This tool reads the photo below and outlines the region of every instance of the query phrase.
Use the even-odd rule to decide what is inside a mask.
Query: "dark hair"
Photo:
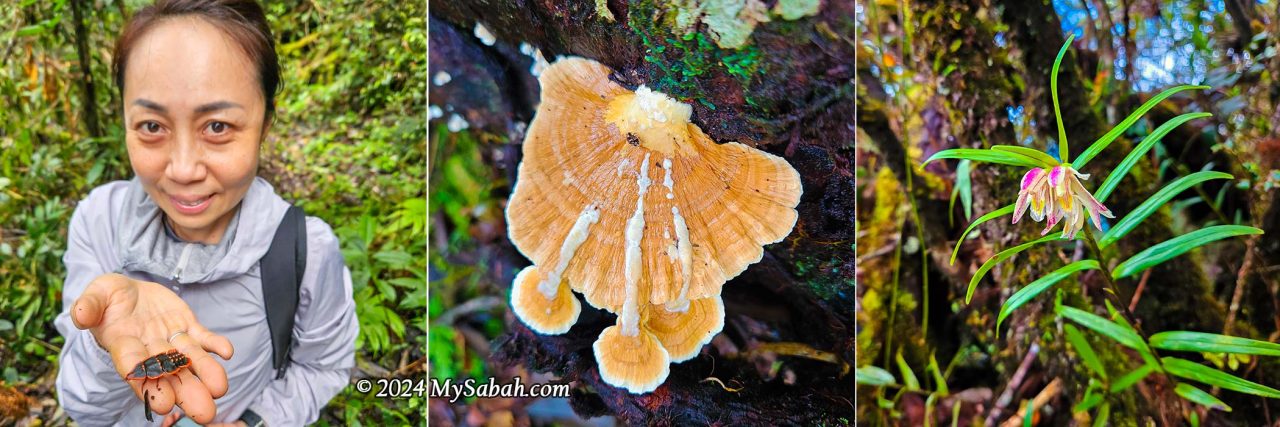
[[[112,60],[112,70],[116,85],[123,94],[125,68],[132,50],[138,39],[157,24],[169,18],[180,17],[195,17],[203,19],[226,33],[244,52],[256,66],[259,80],[265,102],[265,121],[269,122],[273,116],[276,94],[281,80],[278,59],[272,34],[262,8],[255,0],[157,0],[155,3],[140,10],[130,19],[117,41]]]

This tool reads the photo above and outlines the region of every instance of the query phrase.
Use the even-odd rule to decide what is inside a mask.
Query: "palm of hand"
[[[224,337],[212,333],[197,322],[188,305],[172,291],[156,283],[133,280],[121,275],[108,274],[94,280],[73,306],[72,318],[78,327],[90,330],[99,344],[110,353],[114,364],[123,381],[139,363],[152,356],[176,349],[190,359],[189,367],[155,379],[127,380],[138,397],[147,399],[151,409],[160,414],[170,413],[176,403],[188,417],[201,424],[211,422],[217,410],[212,400],[224,395],[227,389],[226,371],[207,352],[214,352],[227,361],[232,355],[232,344]]]

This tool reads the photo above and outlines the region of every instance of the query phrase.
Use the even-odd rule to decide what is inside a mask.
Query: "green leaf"
[[[966,228],[958,239],[950,259],[950,264],[954,265],[956,258],[958,254],[958,250],[962,243],[970,232],[979,225],[983,223],[1001,216],[1011,214],[1014,210],[1016,206],[1013,203],[997,210],[987,213],[980,217]],[[966,298],[966,304],[968,299]]]
[[[1055,59],[1051,72],[1051,94],[1054,108],[1054,112],[1058,133],[1058,153],[1060,158],[1064,160],[1069,159],[1069,153],[1067,141],[1058,99],[1057,86],[1058,75],[1061,62],[1065,54],[1075,37],[1075,33],[1071,33],[1058,53]]]
[[[1110,406],[1110,402],[1104,402],[1100,407],[1097,415],[1094,422],[1093,427],[1104,427],[1109,425]]]
[[[997,332],[1005,318],[1014,311],[1058,282],[1079,271],[1091,269],[1099,269],[1099,263],[1094,260],[1083,260],[1069,264],[1039,278],[1016,292],[1009,298],[1001,308],[997,322]]]
[[[1104,366],[1087,340],[1079,330],[1070,324],[1063,324],[1064,332],[1068,341],[1074,347],[1087,368],[1103,379],[1107,379],[1108,376]]]
[[[1111,393],[1119,393],[1131,387],[1135,384],[1143,379],[1155,370],[1153,365],[1145,364],[1140,367],[1120,377],[1114,382],[1111,385],[1110,389]]]
[[[1218,225],[1194,231],[1157,244],[1142,251],[1116,266],[1112,274],[1115,279],[1127,277],[1141,272],[1151,267],[1178,256],[1192,249],[1224,238],[1245,235],[1263,234],[1262,230],[1253,227],[1233,225]]]
[[[1065,306],[1058,307],[1058,314],[1112,339],[1125,346],[1136,349],[1142,349],[1144,343],[1138,334],[1111,321],[1093,314],[1073,307]]]
[[[1052,168],[1062,164],[1056,159],[1041,150],[1026,147],[1009,145],[996,145],[991,147],[992,150],[1001,151],[1005,151],[1023,155],[1036,160],[1040,162],[1041,166],[1045,168]]]
[[[1176,393],[1186,399],[1195,403],[1214,409],[1219,409],[1227,412],[1231,412],[1232,408],[1214,396],[1204,391],[1189,384],[1183,383],[1178,383],[1175,388]]]
[[[1223,353],[1268,356],[1280,356],[1280,344],[1238,337],[1209,333],[1186,331],[1168,331],[1155,334],[1149,340],[1151,347],[1164,350],[1212,353]]]
[[[1119,221],[1098,240],[1099,248],[1104,248],[1114,243],[1138,226],[1146,218],[1178,194],[1193,186],[1206,181],[1216,179],[1230,179],[1234,177],[1228,173],[1209,171],[1201,171],[1180,178],[1162,188],[1127,215]]]
[[[896,353],[896,363],[903,378],[904,389],[908,391],[914,391],[920,389],[919,381],[903,357],[900,351]]]
[[[1090,385],[1086,390],[1085,394],[1081,401],[1072,408],[1072,412],[1082,412],[1087,411],[1095,407],[1104,400],[1104,395],[1100,393],[1095,393],[1096,387],[1091,379]]]
[[[936,390],[934,395],[946,396],[950,394],[946,381],[937,363],[935,355],[931,354],[929,364],[927,365],[926,370],[932,373],[936,385],[935,388]]]
[[[966,293],[965,302],[967,305],[971,300],[972,296],[976,289],[977,284],[985,274],[997,264],[1011,257],[1016,254],[1029,248],[1037,244],[1061,239],[1061,235],[1055,234],[1030,242],[1007,249],[998,253],[983,264],[971,279],[968,289]]]
[[[972,189],[970,172],[972,161],[968,160],[961,160],[957,166],[956,179],[956,189],[959,193],[966,220],[971,220],[973,211],[972,206]]]
[[[1110,172],[1095,194],[1097,201],[1103,203],[1135,164],[1145,155],[1147,151],[1157,143],[1167,134],[1181,124],[1194,119],[1213,116],[1208,113],[1187,113],[1176,117],[1166,122],[1144,138],[1125,158],[1117,167]]]
[[[974,161],[979,161],[1026,167],[1040,167],[1041,165],[1034,159],[1023,155],[1005,151],[999,151],[984,149],[959,148],[944,150],[936,153],[924,162],[922,165],[926,165],[933,161],[944,159],[968,159]]]
[[[1097,140],[1071,163],[1078,170],[1082,170],[1087,163],[1136,122],[1148,111],[1160,102],[1172,95],[1185,90],[1194,89],[1202,90],[1209,89],[1209,86],[1181,85],[1164,91],[1149,100],[1132,113],[1118,125],[1109,131]]]
[[[1280,398],[1280,391],[1272,388],[1243,379],[1210,367],[1186,360],[1170,357],[1163,357],[1162,361],[1166,371],[1172,375],[1239,392],[1272,398]]]

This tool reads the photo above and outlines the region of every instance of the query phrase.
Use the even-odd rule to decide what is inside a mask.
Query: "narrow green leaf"
[[[1200,90],[1209,89],[1209,86],[1181,85],[1164,91],[1149,100],[1132,113],[1118,125],[1102,136],[1072,162],[1075,169],[1082,170],[1087,163],[1136,122],[1148,111],[1160,102],[1172,95],[1185,90],[1194,89]]]
[[[1151,346],[1164,350],[1212,353],[1221,353],[1242,354],[1266,356],[1280,356],[1280,344],[1238,337],[1209,333],[1186,331],[1168,331],[1155,334],[1149,340]]]
[[[973,212],[972,203],[972,192],[971,175],[970,173],[972,161],[967,160],[961,160],[957,166],[956,179],[956,187],[959,192],[961,203],[965,213],[965,220],[971,220]]]
[[[855,374],[855,380],[858,384],[862,384],[872,386],[882,386],[895,384],[895,379],[891,373],[879,367],[867,365],[856,369]]]
[[[1036,409],[1033,401],[1027,401],[1026,411],[1023,418],[1023,427],[1032,427],[1035,413],[1036,413]]]
[[[903,357],[901,351],[896,353],[896,363],[903,378],[904,389],[908,391],[920,390],[919,381]]]
[[[1208,113],[1187,113],[1176,117],[1164,123],[1143,139],[1108,176],[1095,194],[1096,199],[1101,203],[1105,203],[1105,201],[1123,178],[1128,175],[1130,170],[1146,153],[1150,149],[1166,135],[1181,124],[1194,119],[1213,116]]]
[[[1092,379],[1081,401],[1072,408],[1072,413],[1085,412],[1095,407],[1102,402],[1105,396],[1103,394],[1095,392],[1095,384]]]
[[[1112,339],[1125,346],[1136,349],[1140,349],[1143,343],[1141,337],[1136,333],[1102,317],[1093,314],[1073,307],[1065,306],[1058,307],[1058,314]]]
[[[1070,324],[1063,324],[1064,332],[1068,341],[1074,347],[1087,368],[1099,377],[1107,380],[1108,376],[1104,366],[1087,340],[1079,330]]]
[[[979,161],[1026,167],[1041,167],[1040,163],[1034,159],[1020,154],[1004,151],[999,151],[984,149],[958,148],[945,150],[936,153],[923,163],[925,165],[933,161],[944,159],[968,159],[974,161]]]
[[[949,390],[945,378],[940,370],[936,360],[935,355],[931,354],[929,363],[926,368],[933,375],[935,382],[935,395],[945,396],[949,395]]]
[[[1116,381],[1112,383],[1110,389],[1111,393],[1119,393],[1131,387],[1135,384],[1143,379],[1155,370],[1153,366],[1148,364],[1145,364],[1140,367],[1118,378]]]
[[[1280,398],[1280,390],[1269,387],[1246,380],[1207,366],[1186,360],[1170,357],[1163,357],[1162,361],[1166,371],[1172,375],[1196,381],[1213,386],[1249,394],[1272,398]]]
[[[1069,264],[1039,278],[1016,292],[1002,306],[998,316],[997,325],[998,332],[1003,320],[1014,311],[1058,282],[1079,271],[1091,269],[1099,269],[1099,263],[1094,260],[1083,260]]]
[[[1216,179],[1230,179],[1234,177],[1228,173],[1209,171],[1201,171],[1180,178],[1162,188],[1114,225],[1098,242],[1100,248],[1104,248],[1114,243],[1138,226],[1146,218],[1178,194],[1193,186],[1206,181]]]
[[[971,279],[966,295],[965,302],[967,305],[971,300],[972,296],[976,289],[977,284],[985,274],[997,264],[1020,252],[1040,243],[1061,239],[1060,234],[1055,234],[1030,242],[1007,249],[998,253],[983,264]]]
[[[1178,383],[1175,388],[1176,393],[1186,399],[1195,403],[1214,409],[1219,409],[1227,412],[1231,412],[1232,408],[1214,396],[1204,391],[1189,384],[1183,383]]]
[[[1064,161],[1070,158],[1067,141],[1058,99],[1057,86],[1058,75],[1061,62],[1065,54],[1075,37],[1075,33],[1071,33],[1058,53],[1051,71],[1051,93],[1054,109],[1054,113],[1059,136],[1058,141],[1058,151],[1059,157]]]
[[[956,258],[958,254],[958,250],[962,243],[970,232],[980,224],[1001,216],[1010,214],[1014,211],[1015,205],[1011,204],[997,210],[985,214],[968,226],[958,239],[950,259],[950,264],[954,265]]]
[[[1116,266],[1112,274],[1114,278],[1119,279],[1139,273],[1151,267],[1178,256],[1192,249],[1224,238],[1245,235],[1263,234],[1262,230],[1253,227],[1232,225],[1218,225],[1194,231],[1157,244],[1142,251]]]
[[[1110,402],[1104,402],[1100,407],[1097,415],[1094,422],[1093,427],[1104,427],[1109,425],[1110,406]]]
[[[990,148],[997,151],[1005,151],[1024,155],[1040,162],[1041,166],[1047,168],[1052,168],[1062,164],[1044,151],[1026,147],[1009,145],[995,145]]]

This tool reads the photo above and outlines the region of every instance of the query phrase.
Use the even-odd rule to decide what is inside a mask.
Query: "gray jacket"
[[[76,208],[68,233],[68,248],[63,259],[68,273],[63,287],[63,310],[54,323],[66,341],[61,353],[57,383],[58,397],[64,410],[81,425],[146,425],[142,404],[113,367],[108,353],[98,346],[90,332],[75,328],[68,310],[95,277],[113,272],[171,287],[189,306],[200,324],[231,340],[235,354],[229,362],[212,355],[227,371],[229,388],[225,396],[217,400],[216,422],[234,422],[247,407],[259,415],[272,427],[302,425],[317,421],[320,409],[348,384],[354,361],[354,342],[358,332],[351,282],[334,232],[322,219],[307,217],[307,260],[295,319],[290,367],[283,379],[276,380],[262,294],[259,261],[265,253],[288,206],[262,178],[255,179],[219,245],[182,242],[167,231],[161,212],[136,180],[109,183],[93,190]],[[155,415],[156,426],[164,418]]]

